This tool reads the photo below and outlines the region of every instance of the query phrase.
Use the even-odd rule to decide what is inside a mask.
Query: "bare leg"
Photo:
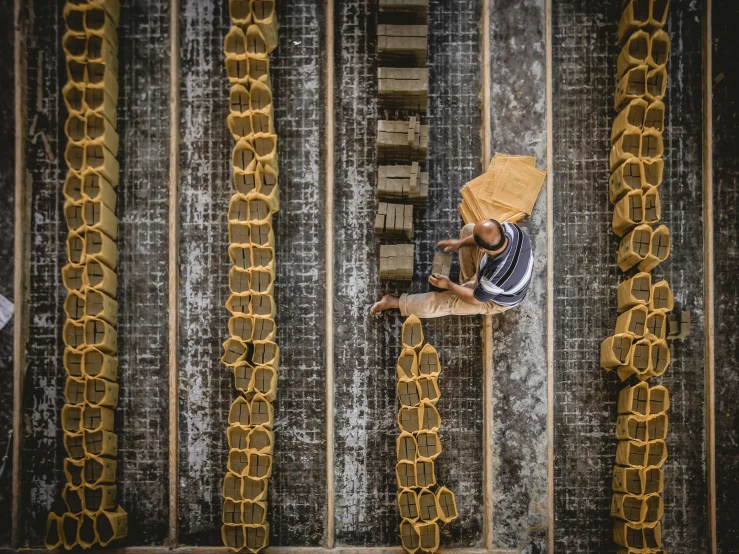
[[[383,311],[390,309],[399,309],[399,298],[393,296],[389,294],[383,296],[381,300],[377,302],[371,307],[370,312],[371,315],[376,315]]]

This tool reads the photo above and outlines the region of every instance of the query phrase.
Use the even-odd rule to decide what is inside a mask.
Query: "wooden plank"
[[[60,507],[63,477],[61,470],[62,447],[59,417],[63,397],[64,379],[61,332],[64,319],[62,307],[65,296],[60,271],[66,260],[65,246],[66,227],[62,214],[61,186],[66,172],[62,156],[65,144],[63,126],[66,115],[60,92],[65,79],[60,46],[64,23],[61,16],[62,4],[49,2],[35,4],[33,18],[29,17],[27,40],[27,90],[29,111],[23,128],[30,129],[33,117],[37,115],[36,133],[43,132],[49,144],[48,153],[40,135],[35,142],[28,136],[25,141],[26,165],[33,183],[32,200],[29,323],[29,341],[26,351],[26,365],[27,377],[24,384],[22,446],[20,468],[22,517],[19,540],[20,545],[42,545],[47,513],[53,506]]]
[[[335,192],[335,263],[336,487],[336,541],[338,545],[388,545],[399,544],[393,466],[394,439],[397,434],[394,366],[399,352],[400,321],[396,314],[375,319],[369,317],[368,308],[387,288],[378,279],[378,243],[373,232],[376,181],[375,140],[377,113],[376,95],[375,34],[377,3],[355,1],[338,3],[336,15],[336,182],[342,184]],[[414,292],[426,291],[436,241],[458,235],[461,224],[457,210],[460,186],[481,172],[480,53],[480,6],[451,5],[440,0],[429,3],[429,170],[430,174],[429,207],[415,222],[416,275],[409,289]],[[444,452],[437,461],[437,477],[456,493],[461,517],[442,531],[442,543],[446,548],[477,545],[482,541],[482,362],[481,317],[432,319],[423,323],[426,337],[439,351],[444,369],[441,380],[442,395],[438,405],[443,421],[441,436]]]
[[[14,548],[19,544],[22,513],[20,467],[22,444],[21,436],[23,388],[25,373],[25,353],[28,325],[28,281],[30,250],[29,184],[25,170],[26,112],[26,79],[25,50],[26,16],[19,1],[13,3],[13,19],[8,18],[1,24],[0,32],[8,45],[12,40],[14,63],[6,65],[0,74],[4,91],[13,88],[12,101],[7,94],[1,105],[4,121],[14,120],[14,126],[6,125],[0,133],[0,141],[5,151],[14,153],[13,159],[3,157],[0,172],[3,182],[14,182],[14,189],[7,187],[8,193],[0,204],[0,219],[9,223],[6,227],[8,231],[1,241],[0,253],[7,262],[0,271],[0,293],[6,302],[12,302],[14,309],[12,320],[6,321],[0,333],[0,359],[4,359],[3,374],[14,385],[4,391],[0,413],[0,427],[10,430],[4,439],[3,472],[0,487],[0,496],[11,504],[11,525],[0,532],[0,544],[10,543]]]
[[[169,54],[170,70],[169,90],[170,102],[169,121],[170,125],[169,142],[168,255],[168,450],[169,464],[168,468],[169,518],[168,543],[171,548],[176,547],[178,542],[179,466],[179,370],[178,362],[179,314],[179,209],[179,172],[180,102],[180,6],[179,2],[171,2],[170,7],[170,50]]]
[[[377,117],[375,56],[377,3],[360,0],[335,4],[335,130],[335,180],[343,184],[334,191],[334,309],[335,421],[335,539],[337,545],[375,546],[392,544],[397,537],[392,458],[394,439],[393,413],[394,409],[391,345],[398,346],[399,327],[395,321],[373,322],[366,313],[372,297],[380,294],[378,248],[372,225],[377,206],[374,194],[377,173],[374,141]]]
[[[269,553],[274,554],[403,554],[404,550],[400,547],[357,547],[353,546],[343,547],[338,547],[331,549],[320,547],[270,547]],[[224,547],[191,547],[184,546],[173,549],[165,547],[125,547],[113,550],[119,554],[227,554],[234,551]],[[477,548],[452,548],[438,551],[444,554],[519,554],[518,551],[492,550]],[[25,548],[18,551],[24,554],[44,554],[49,551],[42,549],[29,549]]]
[[[736,248],[736,238],[739,233],[737,214],[739,207],[739,163],[735,150],[739,132],[739,82],[736,78],[739,67],[739,47],[734,35],[739,16],[735,3],[724,0],[713,0],[712,29],[712,68],[707,85],[712,89],[713,118],[707,120],[712,124],[712,146],[713,216],[714,238],[707,245],[707,251],[712,246],[714,256],[715,374],[715,480],[716,545],[718,552],[729,552],[739,544],[739,522],[735,516],[739,511],[739,487],[731,475],[739,470],[739,431],[736,424],[736,402],[739,395],[739,376],[730,368],[739,357],[739,342],[736,338],[736,330],[739,325],[739,284],[736,278],[736,269],[739,265],[739,253]],[[710,298],[706,297],[706,318]]]
[[[546,316],[547,338],[546,342],[547,358],[547,507],[547,553],[553,554],[555,549],[554,534],[554,396],[554,266],[554,185],[553,128],[553,78],[552,65],[553,55],[552,32],[552,0],[545,0],[545,55],[546,77],[546,166],[547,174],[546,186],[547,204],[546,210],[547,254],[547,285]]]
[[[274,469],[270,484],[270,500],[271,546],[318,546],[323,544],[328,524],[326,519],[327,451],[323,441],[329,438],[325,416],[328,409],[326,394],[328,378],[326,351],[330,344],[330,331],[325,325],[329,308],[325,301],[328,284],[326,273],[329,247],[326,243],[326,228],[332,228],[327,214],[328,196],[322,159],[326,154],[324,121],[328,122],[323,87],[328,85],[326,63],[325,13],[323,3],[309,0],[280,2],[278,7],[279,41],[271,66],[280,170],[280,210],[275,218],[277,275],[276,295],[278,340],[281,351],[280,372],[275,410],[276,415]],[[326,168],[332,162],[326,157]]]
[[[615,41],[620,2],[614,0],[596,5],[584,0],[553,2],[552,23],[553,45],[553,76],[554,248],[554,348],[555,524],[555,550],[569,553],[616,552],[612,537],[613,523],[609,516],[611,478],[615,457],[616,383],[598,367],[599,344],[613,330],[616,315],[615,288],[621,277],[615,263],[618,239],[611,231],[611,207],[608,201],[608,161],[617,51]]]
[[[334,119],[335,105],[334,90],[335,86],[334,19],[335,9],[333,0],[327,0],[325,18],[326,80],[325,116],[326,120],[325,141],[325,190],[326,194],[325,203],[325,286],[326,290],[325,323],[326,336],[325,371],[326,388],[325,393],[326,439],[326,504],[324,537],[324,544],[327,549],[333,549],[335,541],[335,480],[334,469],[335,447],[335,413],[334,408],[335,396],[334,349],[334,277],[333,273],[334,261],[334,183],[335,161],[335,123]]]
[[[119,30],[119,77],[118,130],[121,138],[119,158],[121,169],[117,211],[119,220],[118,258],[118,291],[119,313],[118,334],[119,382],[122,393],[116,416],[119,438],[118,472],[120,504],[129,512],[130,533],[127,542],[131,544],[164,544],[168,536],[168,329],[168,172],[169,134],[169,16],[166,5],[137,0],[123,5]]]
[[[494,451],[493,393],[492,340],[492,316],[487,315],[483,317],[482,337],[483,341],[483,486],[483,521],[484,547],[489,550],[493,548],[494,474],[493,465]],[[492,139],[491,118],[491,25],[490,21],[491,13],[491,0],[483,0],[482,9],[482,114],[483,118],[482,139],[481,167],[485,168],[492,155],[491,148]]]
[[[324,188],[321,172],[322,133],[322,9],[307,1],[278,7],[279,43],[271,64],[280,167],[281,211],[275,216],[277,273],[276,291],[278,342],[282,351],[276,408],[274,475],[270,481],[269,516],[273,545],[318,545],[323,540],[325,475],[324,422],[324,275]],[[223,39],[230,25],[226,1],[183,1],[180,20],[182,31],[181,125],[180,260],[180,449],[180,544],[220,545],[221,485],[226,469],[226,434],[228,407],[236,394],[231,374],[220,363],[221,343],[227,336],[228,313],[223,306],[228,296],[227,208],[232,189],[229,160],[234,143],[226,124],[228,112],[228,84],[223,63]]]
[[[493,490],[492,539],[494,548],[520,548],[525,546],[543,551],[547,548],[546,531],[548,516],[547,388],[548,384],[546,304],[547,299],[547,197],[545,189],[540,195],[532,214],[521,226],[529,234],[534,250],[534,277],[525,301],[514,309],[493,318],[492,350],[494,443],[493,448]],[[492,0],[490,8],[491,92],[491,152],[534,155],[540,168],[546,168],[547,143],[546,139],[545,0],[516,2]]]
[[[702,169],[703,191],[703,262],[705,275],[704,280],[705,390],[705,451],[707,490],[707,507],[708,545],[710,554],[717,554],[717,505],[716,501],[715,390],[715,314],[714,252],[713,157],[713,67],[712,18],[713,4],[712,0],[708,0],[704,3],[703,16],[703,38],[701,46],[703,80],[703,134]]]
[[[224,64],[223,40],[229,28],[228,3],[221,1],[183,0],[180,13],[181,40],[180,123],[180,164],[182,171],[180,183],[179,300],[179,380],[180,384],[179,421],[179,542],[188,545],[221,545],[220,530],[222,506],[222,482],[226,469],[226,434],[228,408],[236,394],[231,373],[220,362],[221,344],[228,336],[227,323],[229,314],[224,306],[228,297],[227,208],[232,189],[230,162],[233,141],[226,124],[228,112],[228,84]]]
[[[666,99],[665,160],[665,176],[660,192],[662,204],[662,219],[672,233],[672,251],[669,260],[653,272],[653,278],[667,278],[674,293],[677,307],[692,311],[691,335],[672,346],[672,365],[658,381],[669,389],[672,403],[668,441],[670,460],[665,466],[665,516],[663,523],[666,551],[702,551],[707,548],[707,484],[704,453],[696,445],[702,442],[705,430],[705,398],[700,383],[704,382],[704,333],[702,308],[704,304],[703,237],[699,230],[702,224],[702,142],[699,131],[702,126],[702,10],[700,5],[677,3],[671,6],[668,30],[672,40],[672,48],[668,65],[668,86]]]

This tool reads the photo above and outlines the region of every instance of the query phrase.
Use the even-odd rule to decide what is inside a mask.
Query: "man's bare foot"
[[[376,315],[383,311],[390,309],[399,309],[399,298],[395,297],[390,294],[385,294],[381,300],[377,302],[371,307],[370,312],[371,315]]]

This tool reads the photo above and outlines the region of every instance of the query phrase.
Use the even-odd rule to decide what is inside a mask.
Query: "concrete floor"
[[[458,191],[495,151],[535,155],[540,168],[552,164],[551,197],[544,191],[526,225],[536,251],[534,284],[523,306],[495,319],[489,332],[480,317],[432,320],[423,329],[442,357],[442,455],[437,466],[439,480],[456,492],[461,517],[442,531],[443,547],[547,552],[573,553],[615,552],[609,509],[618,383],[598,367],[598,345],[612,330],[616,314],[615,288],[620,279],[607,190],[609,142],[617,51],[615,33],[621,1],[552,0],[549,27],[545,0],[495,0],[466,3],[430,1],[429,206],[416,220],[416,275],[409,290],[425,291],[435,242],[459,232]],[[178,545],[218,546],[227,412],[234,393],[230,375],[218,361],[227,319],[226,211],[231,188],[228,163],[232,142],[226,126],[227,90],[222,48],[228,21],[226,0],[181,0],[179,8],[181,68],[179,134],[173,137],[170,116],[170,8],[168,3],[133,0],[122,7],[120,39],[119,346],[121,396],[116,423],[119,430],[119,499],[130,515],[128,546],[166,546],[174,507]],[[356,0],[335,2],[333,34],[334,200],[333,329],[326,331],[326,122],[327,44],[325,3],[308,0],[280,2],[280,42],[272,63],[280,164],[281,210],[277,218],[277,326],[282,358],[276,413],[275,469],[270,485],[271,543],[276,546],[323,546],[327,541],[326,490],[334,489],[333,538],[340,547],[399,545],[392,468],[395,431],[394,361],[399,351],[399,317],[368,318],[368,306],[387,289],[377,276],[379,244],[372,229],[376,207],[375,122],[377,118],[375,41],[376,2]],[[664,221],[672,231],[673,254],[655,273],[669,280],[680,308],[692,311],[691,337],[674,344],[672,366],[659,382],[669,387],[672,399],[665,480],[664,542],[668,552],[709,552],[709,539],[727,554],[739,545],[739,493],[734,477],[739,467],[737,299],[739,164],[735,150],[739,113],[737,9],[729,0],[713,0],[713,117],[703,106],[703,13],[699,4],[673,0],[668,28],[672,38],[665,137],[665,180],[661,188]],[[34,118],[48,139],[53,160],[39,141],[26,140],[26,165],[32,180],[29,328],[22,416],[22,468],[8,468],[0,483],[0,515],[10,514],[10,482],[17,476],[22,490],[21,546],[40,546],[47,511],[60,502],[62,445],[59,422],[64,378],[61,337],[65,224],[61,210],[65,111],[59,92],[64,81],[61,3],[35,0],[27,28],[27,129]],[[168,202],[169,151],[172,140],[179,142],[180,195],[178,368],[179,434],[168,436]],[[0,222],[13,221],[13,96],[0,95],[3,194],[0,200]],[[12,427],[13,322],[0,331],[0,372],[9,386],[0,388],[0,430]],[[333,474],[327,476],[325,366],[328,339],[333,339],[334,401]],[[13,298],[13,265],[0,263],[0,294]],[[169,496],[170,446],[179,453],[176,503]],[[13,35],[12,18],[0,22],[0,43],[11,58]],[[715,265],[704,266],[705,230],[713,225]],[[715,447],[717,494],[711,499],[706,456]],[[704,392],[705,369],[715,367],[715,410]],[[715,329],[705,334],[707,294],[715,295]],[[12,260],[12,224],[0,239],[1,258]],[[12,91],[13,65],[0,67],[1,91]],[[715,442],[706,428],[706,414],[715,414]],[[10,526],[0,526],[0,547],[10,542]],[[714,125],[706,141],[701,132],[706,121]],[[492,338],[492,349],[484,349],[486,331]],[[716,358],[705,356],[713,339]]]

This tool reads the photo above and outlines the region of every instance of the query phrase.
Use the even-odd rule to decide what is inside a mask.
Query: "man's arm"
[[[448,277],[438,274],[433,274],[428,279],[431,284],[439,288],[448,290],[454,294],[458,298],[466,303],[473,305],[479,305],[480,303],[474,296],[474,289],[459,285],[451,281]]]
[[[443,247],[445,252],[449,252],[458,251],[460,248],[465,247],[473,246],[476,244],[474,239],[474,235],[471,234],[463,239],[449,239],[440,241],[437,243],[437,247]]]

